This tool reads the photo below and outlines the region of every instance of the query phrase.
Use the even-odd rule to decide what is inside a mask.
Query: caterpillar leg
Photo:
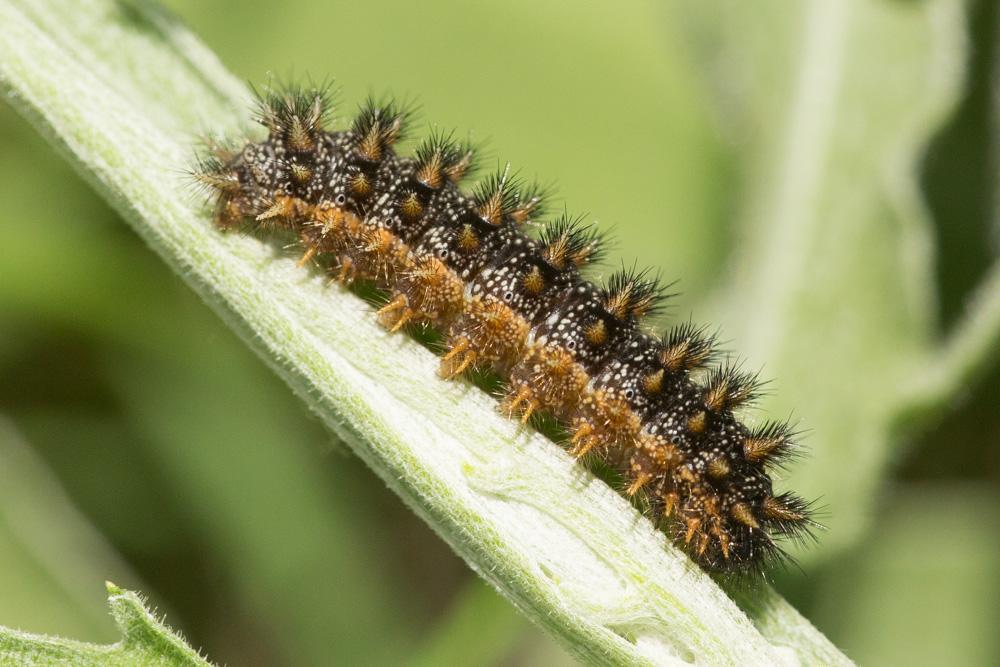
[[[646,472],[640,472],[633,480],[626,490],[626,494],[630,497],[634,496],[637,493],[650,482],[653,480],[653,474]]]
[[[417,312],[409,307],[409,301],[405,295],[399,294],[391,301],[376,312],[379,322],[391,332],[396,332],[405,324],[413,319]]]
[[[641,428],[641,419],[626,401],[615,394],[600,390],[588,389],[581,399],[571,424],[573,435],[571,441],[572,449],[570,454],[579,459],[597,447],[607,461],[618,461],[628,452],[635,449]]]
[[[652,482],[657,481],[653,488],[653,495],[659,498],[662,503],[662,515],[671,516],[679,499],[674,489],[665,487],[673,470],[682,462],[683,458],[678,447],[661,436],[651,435],[643,430],[637,437],[627,464],[626,475],[631,481],[626,494],[633,496]]]
[[[521,386],[514,395],[509,396],[501,403],[500,407],[501,411],[506,413],[511,419],[519,414],[521,423],[527,423],[533,413],[540,407],[541,403],[535,396],[535,392],[528,386]]]
[[[339,268],[336,276],[334,280],[342,285],[348,285],[352,283],[356,276],[356,270],[353,260],[348,256],[341,256],[338,260]]]
[[[462,337],[458,340],[442,358],[439,368],[439,375],[445,379],[451,379],[460,375],[474,364],[477,358],[477,352],[471,348],[470,339]]]
[[[319,245],[313,245],[308,247],[302,256],[297,263],[297,267],[301,268],[305,266],[310,261],[315,257],[319,250]]]
[[[576,429],[570,441],[571,447],[570,453],[573,457],[578,459],[583,457],[593,449],[598,443],[599,439],[596,437],[594,428],[589,423],[581,423]]]
[[[586,371],[573,358],[568,352],[557,346],[533,346],[514,367],[511,373],[510,383],[515,395],[522,391],[530,391],[534,398],[535,404],[534,408],[548,410],[559,420],[570,420],[587,388],[588,378]]]
[[[415,260],[410,268],[401,272],[395,286],[395,303],[401,297],[406,300],[413,312],[410,317],[416,317],[442,330],[463,311],[464,303],[464,284],[460,278],[437,258],[424,256]]]
[[[449,333],[449,351],[442,361],[442,377],[454,377],[473,364],[481,368],[490,368],[502,375],[506,375],[523,350],[529,327],[528,323],[499,300],[477,297],[467,300],[462,311],[452,324]],[[461,370],[453,370],[461,365]]]

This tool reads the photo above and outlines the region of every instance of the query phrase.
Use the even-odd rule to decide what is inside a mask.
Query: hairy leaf
[[[89,644],[68,639],[32,634],[0,627],[0,662],[8,664],[31,665],[41,667],[49,665],[62,667],[111,666],[209,667],[210,663],[193,650],[173,631],[147,609],[143,599],[136,593],[124,590],[108,581],[107,588],[112,616],[122,635],[121,641],[108,645]]]

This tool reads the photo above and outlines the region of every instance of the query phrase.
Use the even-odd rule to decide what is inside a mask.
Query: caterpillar
[[[548,189],[520,178],[506,166],[466,190],[460,186],[477,166],[477,151],[451,134],[433,128],[411,157],[398,155],[395,148],[412,123],[412,111],[393,102],[364,101],[348,129],[330,130],[333,105],[329,86],[281,85],[256,92],[256,119],[268,132],[262,142],[243,138],[241,146],[216,144],[200,160],[194,176],[213,192],[216,223],[223,229],[247,227],[294,234],[304,250],[300,264],[317,263],[343,284],[362,281],[386,296],[376,318],[390,331],[422,326],[440,333],[443,343],[439,374],[452,380],[477,370],[495,373],[506,384],[498,409],[524,423],[537,414],[548,414],[564,427],[570,453],[577,458],[597,459],[621,475],[624,493],[642,505],[673,541],[706,571],[728,574],[759,573],[786,556],[778,540],[811,537],[816,526],[811,505],[791,492],[775,493],[770,473],[797,452],[793,427],[782,420],[747,427],[737,415],[760,394],[757,376],[719,359],[716,337],[688,322],[656,335],[643,324],[668,298],[665,286],[647,271],[624,267],[599,284],[586,278],[589,269],[605,255],[606,238],[583,218],[561,213],[542,226],[549,198]]]

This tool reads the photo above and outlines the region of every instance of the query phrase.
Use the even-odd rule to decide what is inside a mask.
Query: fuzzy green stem
[[[108,667],[130,667],[135,665],[165,667],[212,667],[205,659],[148,609],[145,600],[137,593],[125,590],[110,582],[106,582],[112,616],[123,638],[112,645],[98,645],[61,638],[34,634],[0,627],[0,663],[37,666],[90,667],[98,665]]]

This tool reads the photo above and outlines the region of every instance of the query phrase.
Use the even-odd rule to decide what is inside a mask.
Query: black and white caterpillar
[[[473,149],[436,130],[408,158],[396,154],[393,147],[408,128],[409,113],[391,103],[365,102],[348,130],[328,130],[331,103],[327,89],[288,87],[258,95],[258,120],[268,131],[268,138],[232,149],[216,148],[201,163],[196,177],[215,192],[217,222],[224,228],[249,225],[295,233],[304,248],[303,263],[314,261],[341,281],[367,280],[388,296],[377,318],[392,331],[407,325],[429,325],[444,337],[440,374],[451,379],[472,369],[491,370],[507,383],[499,409],[526,422],[533,413],[549,413],[566,428],[572,455],[597,457],[623,475],[626,495],[639,497],[672,539],[706,570],[755,574],[783,555],[775,539],[808,537],[815,526],[808,503],[791,493],[775,493],[769,471],[795,452],[792,429],[782,421],[749,428],[735,414],[758,395],[757,378],[728,363],[718,364],[714,337],[687,323],[657,335],[642,328],[642,320],[659,309],[666,295],[662,286],[646,272],[624,269],[598,285],[583,277],[586,269],[604,254],[602,235],[579,218],[560,214],[533,237],[524,230],[545,216],[546,190],[515,178],[507,167],[466,191],[458,186],[474,167]]]

